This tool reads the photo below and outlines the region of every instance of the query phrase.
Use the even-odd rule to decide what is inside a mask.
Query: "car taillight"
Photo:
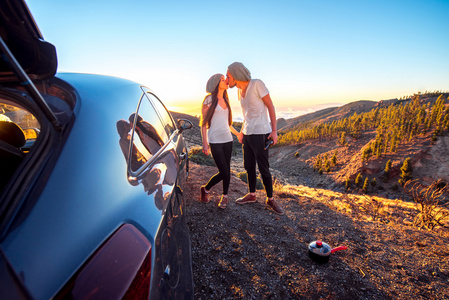
[[[87,262],[71,279],[54,299],[148,299],[150,287],[151,267],[151,245],[147,238],[136,228],[133,225],[125,224],[118,229],[91,257]]]

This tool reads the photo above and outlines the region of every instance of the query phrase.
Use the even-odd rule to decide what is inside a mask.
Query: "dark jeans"
[[[232,148],[233,142],[230,142],[213,144],[215,143],[210,143],[211,152],[214,160],[219,172],[212,177],[209,181],[205,187],[208,191],[215,185],[221,181],[223,181],[223,195],[227,195],[228,193],[230,182],[230,164],[232,152]]]
[[[243,149],[244,167],[247,172],[249,189],[252,194],[256,191],[257,174],[256,173],[256,163],[257,163],[259,170],[266,192],[268,198],[273,197],[273,193],[272,178],[269,168],[269,151],[265,149],[265,144],[267,140],[268,134],[260,134],[255,135],[244,135],[243,140]]]

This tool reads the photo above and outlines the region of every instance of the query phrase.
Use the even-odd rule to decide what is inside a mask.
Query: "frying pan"
[[[308,247],[309,251],[308,250],[309,256],[311,259],[319,263],[323,263],[328,262],[331,254],[337,251],[344,250],[348,248],[345,246],[340,246],[332,249],[329,244],[326,243],[319,240],[310,243]]]

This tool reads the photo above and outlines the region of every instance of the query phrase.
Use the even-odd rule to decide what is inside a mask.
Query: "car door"
[[[132,185],[141,185],[144,191],[154,199],[155,206],[160,210],[162,219],[156,242],[156,263],[154,272],[159,275],[153,277],[152,287],[159,286],[163,291],[154,292],[155,296],[165,294],[171,297],[187,297],[193,291],[191,259],[189,234],[184,215],[184,201],[182,193],[182,187],[185,180],[185,168],[187,156],[185,143],[170,114],[160,100],[149,90],[149,89],[142,87],[146,96],[141,99],[135,114],[130,115],[128,119],[133,128],[128,160],[128,179]]]

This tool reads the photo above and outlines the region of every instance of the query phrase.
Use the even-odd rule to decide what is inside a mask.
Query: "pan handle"
[[[333,253],[337,251],[344,250],[348,249],[347,248],[346,246],[338,246],[340,247],[333,248],[331,251],[331,253]]]

